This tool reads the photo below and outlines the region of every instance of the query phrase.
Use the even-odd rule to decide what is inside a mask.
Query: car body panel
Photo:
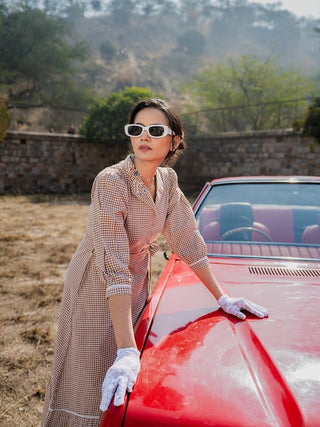
[[[234,297],[246,297],[269,309],[269,318],[259,319],[247,313],[247,319],[242,321],[223,312],[214,298],[185,263],[173,254],[168,262],[151,299],[136,327],[136,340],[141,353],[141,371],[133,391],[123,407],[115,408],[112,404],[101,423],[102,427],[119,426],[130,427],[153,426],[157,427],[226,426],[311,427],[320,426],[320,262],[289,257],[247,257],[209,256],[210,266],[218,282],[226,292]],[[201,198],[195,203],[195,209],[201,205]]]

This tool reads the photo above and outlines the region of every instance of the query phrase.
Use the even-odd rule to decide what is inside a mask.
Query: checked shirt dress
[[[179,188],[176,174],[172,168],[158,167],[156,174],[156,182],[157,190],[155,203],[146,188],[133,163],[132,156],[128,156],[125,160],[100,172],[95,179],[92,189],[91,202],[85,236],[76,251],[68,267],[62,300],[56,346],[52,369],[47,388],[42,422],[42,426],[62,427],[66,426],[87,427],[98,427],[101,413],[99,409],[102,382],[108,369],[115,360],[117,349],[108,304],[108,296],[130,293],[132,301],[132,320],[135,324],[149,296],[148,268],[150,255],[154,253],[153,243],[159,235],[163,234],[172,250],[194,270],[207,265],[206,247],[196,225],[191,206]]]

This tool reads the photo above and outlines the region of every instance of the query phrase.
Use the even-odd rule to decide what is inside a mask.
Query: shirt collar
[[[134,155],[132,154],[127,156],[124,160],[119,163],[119,167],[126,177],[133,195],[134,194],[140,199],[153,208],[155,208],[155,204],[150,194],[146,188],[134,164]],[[156,187],[157,191],[156,198],[156,204],[160,199],[164,189],[163,180],[159,168],[157,168],[156,175]]]

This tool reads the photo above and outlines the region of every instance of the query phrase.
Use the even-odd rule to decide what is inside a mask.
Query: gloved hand
[[[243,320],[246,318],[245,314],[240,311],[244,309],[248,311],[256,316],[260,318],[267,317],[269,312],[264,308],[244,298],[232,298],[225,294],[219,298],[217,302],[226,313],[231,314]]]
[[[114,394],[115,395],[114,402],[114,406],[121,406],[124,402],[126,391],[131,392],[140,370],[140,361],[139,357],[140,353],[137,349],[129,347],[130,348],[120,348],[117,352],[117,357],[114,363],[108,370],[102,386],[102,397],[100,405],[100,410],[103,411],[107,410]]]

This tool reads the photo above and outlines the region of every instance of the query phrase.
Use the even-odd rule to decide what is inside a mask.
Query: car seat
[[[306,227],[302,235],[301,243],[305,243],[316,244],[320,244],[320,214],[319,212],[317,220],[317,224],[311,225]]]

